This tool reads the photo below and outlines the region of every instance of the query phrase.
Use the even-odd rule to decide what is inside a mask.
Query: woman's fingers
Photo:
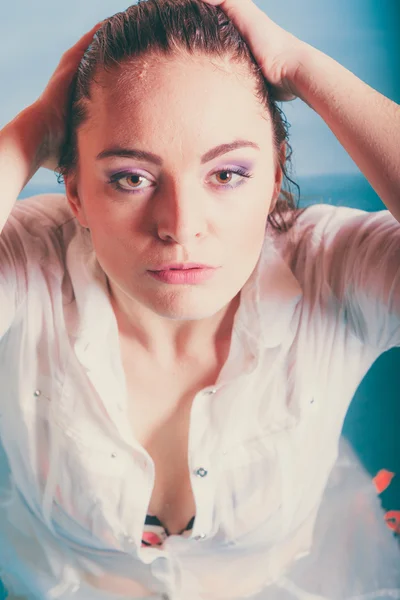
[[[273,98],[280,101],[289,101],[297,98],[290,82],[294,79],[305,44],[276,23],[251,0],[204,0],[202,1],[221,8],[233,23],[248,45],[263,74],[273,87]]]

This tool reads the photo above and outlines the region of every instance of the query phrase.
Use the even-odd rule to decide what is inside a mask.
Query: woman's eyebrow
[[[96,160],[102,160],[113,156],[120,157],[133,158],[153,163],[159,166],[163,166],[163,161],[161,157],[156,154],[137,149],[115,146],[102,151],[96,156]],[[247,140],[236,140],[230,143],[225,143],[217,146],[210,150],[201,157],[201,164],[204,164],[212,160],[218,156],[243,147],[251,147],[260,150],[260,147],[254,142]]]

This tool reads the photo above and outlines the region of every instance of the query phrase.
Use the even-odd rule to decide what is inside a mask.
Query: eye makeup
[[[147,186],[143,188],[137,188],[127,189],[119,183],[120,180],[132,178],[139,178],[146,179],[149,181],[147,177],[138,171],[122,171],[108,174],[109,178],[106,183],[110,185],[115,189],[122,192],[131,193],[140,193],[152,186]],[[245,183],[245,179],[249,179],[253,177],[253,173],[248,168],[240,166],[225,166],[227,167],[222,167],[214,171],[211,175],[211,177],[220,173],[230,173],[230,174],[239,176],[242,178],[235,184],[228,183],[220,185],[216,184],[212,187],[232,190]]]

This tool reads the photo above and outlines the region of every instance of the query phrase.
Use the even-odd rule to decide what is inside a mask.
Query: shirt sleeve
[[[29,294],[33,292],[37,294],[42,288],[38,285],[42,279],[48,277],[54,272],[60,277],[60,271],[63,267],[60,242],[58,233],[60,225],[71,218],[71,213],[68,209],[65,196],[61,194],[41,194],[16,202],[0,235],[0,339],[5,335],[16,319],[19,310],[29,298]]]
[[[0,235],[0,340],[11,326],[19,308],[25,300],[27,293],[27,271],[28,259],[21,226],[13,211],[9,217]]]
[[[342,307],[347,325],[362,342],[375,348],[382,353],[394,347],[400,347],[400,224],[389,211],[367,212],[359,209],[326,205],[313,206],[322,219],[317,220],[313,234],[313,239],[316,244],[322,244],[321,266],[326,281]]]

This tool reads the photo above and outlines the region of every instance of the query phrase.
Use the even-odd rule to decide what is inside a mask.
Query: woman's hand
[[[34,103],[35,113],[43,122],[45,126],[46,138],[43,142],[46,157],[41,165],[43,167],[54,171],[58,165],[61,148],[65,138],[65,124],[69,99],[70,86],[83,56],[90,44],[96,31],[100,28],[103,22],[97,24],[88,32],[79,39],[78,42],[63,54],[58,66],[42,94]]]
[[[302,61],[302,57],[312,49],[310,45],[302,41],[277,25],[251,0],[202,0],[211,5],[220,7],[232,21],[249,46],[266,79],[272,84],[274,92],[274,100],[283,101],[290,101],[299,96],[295,86],[296,74]]]

